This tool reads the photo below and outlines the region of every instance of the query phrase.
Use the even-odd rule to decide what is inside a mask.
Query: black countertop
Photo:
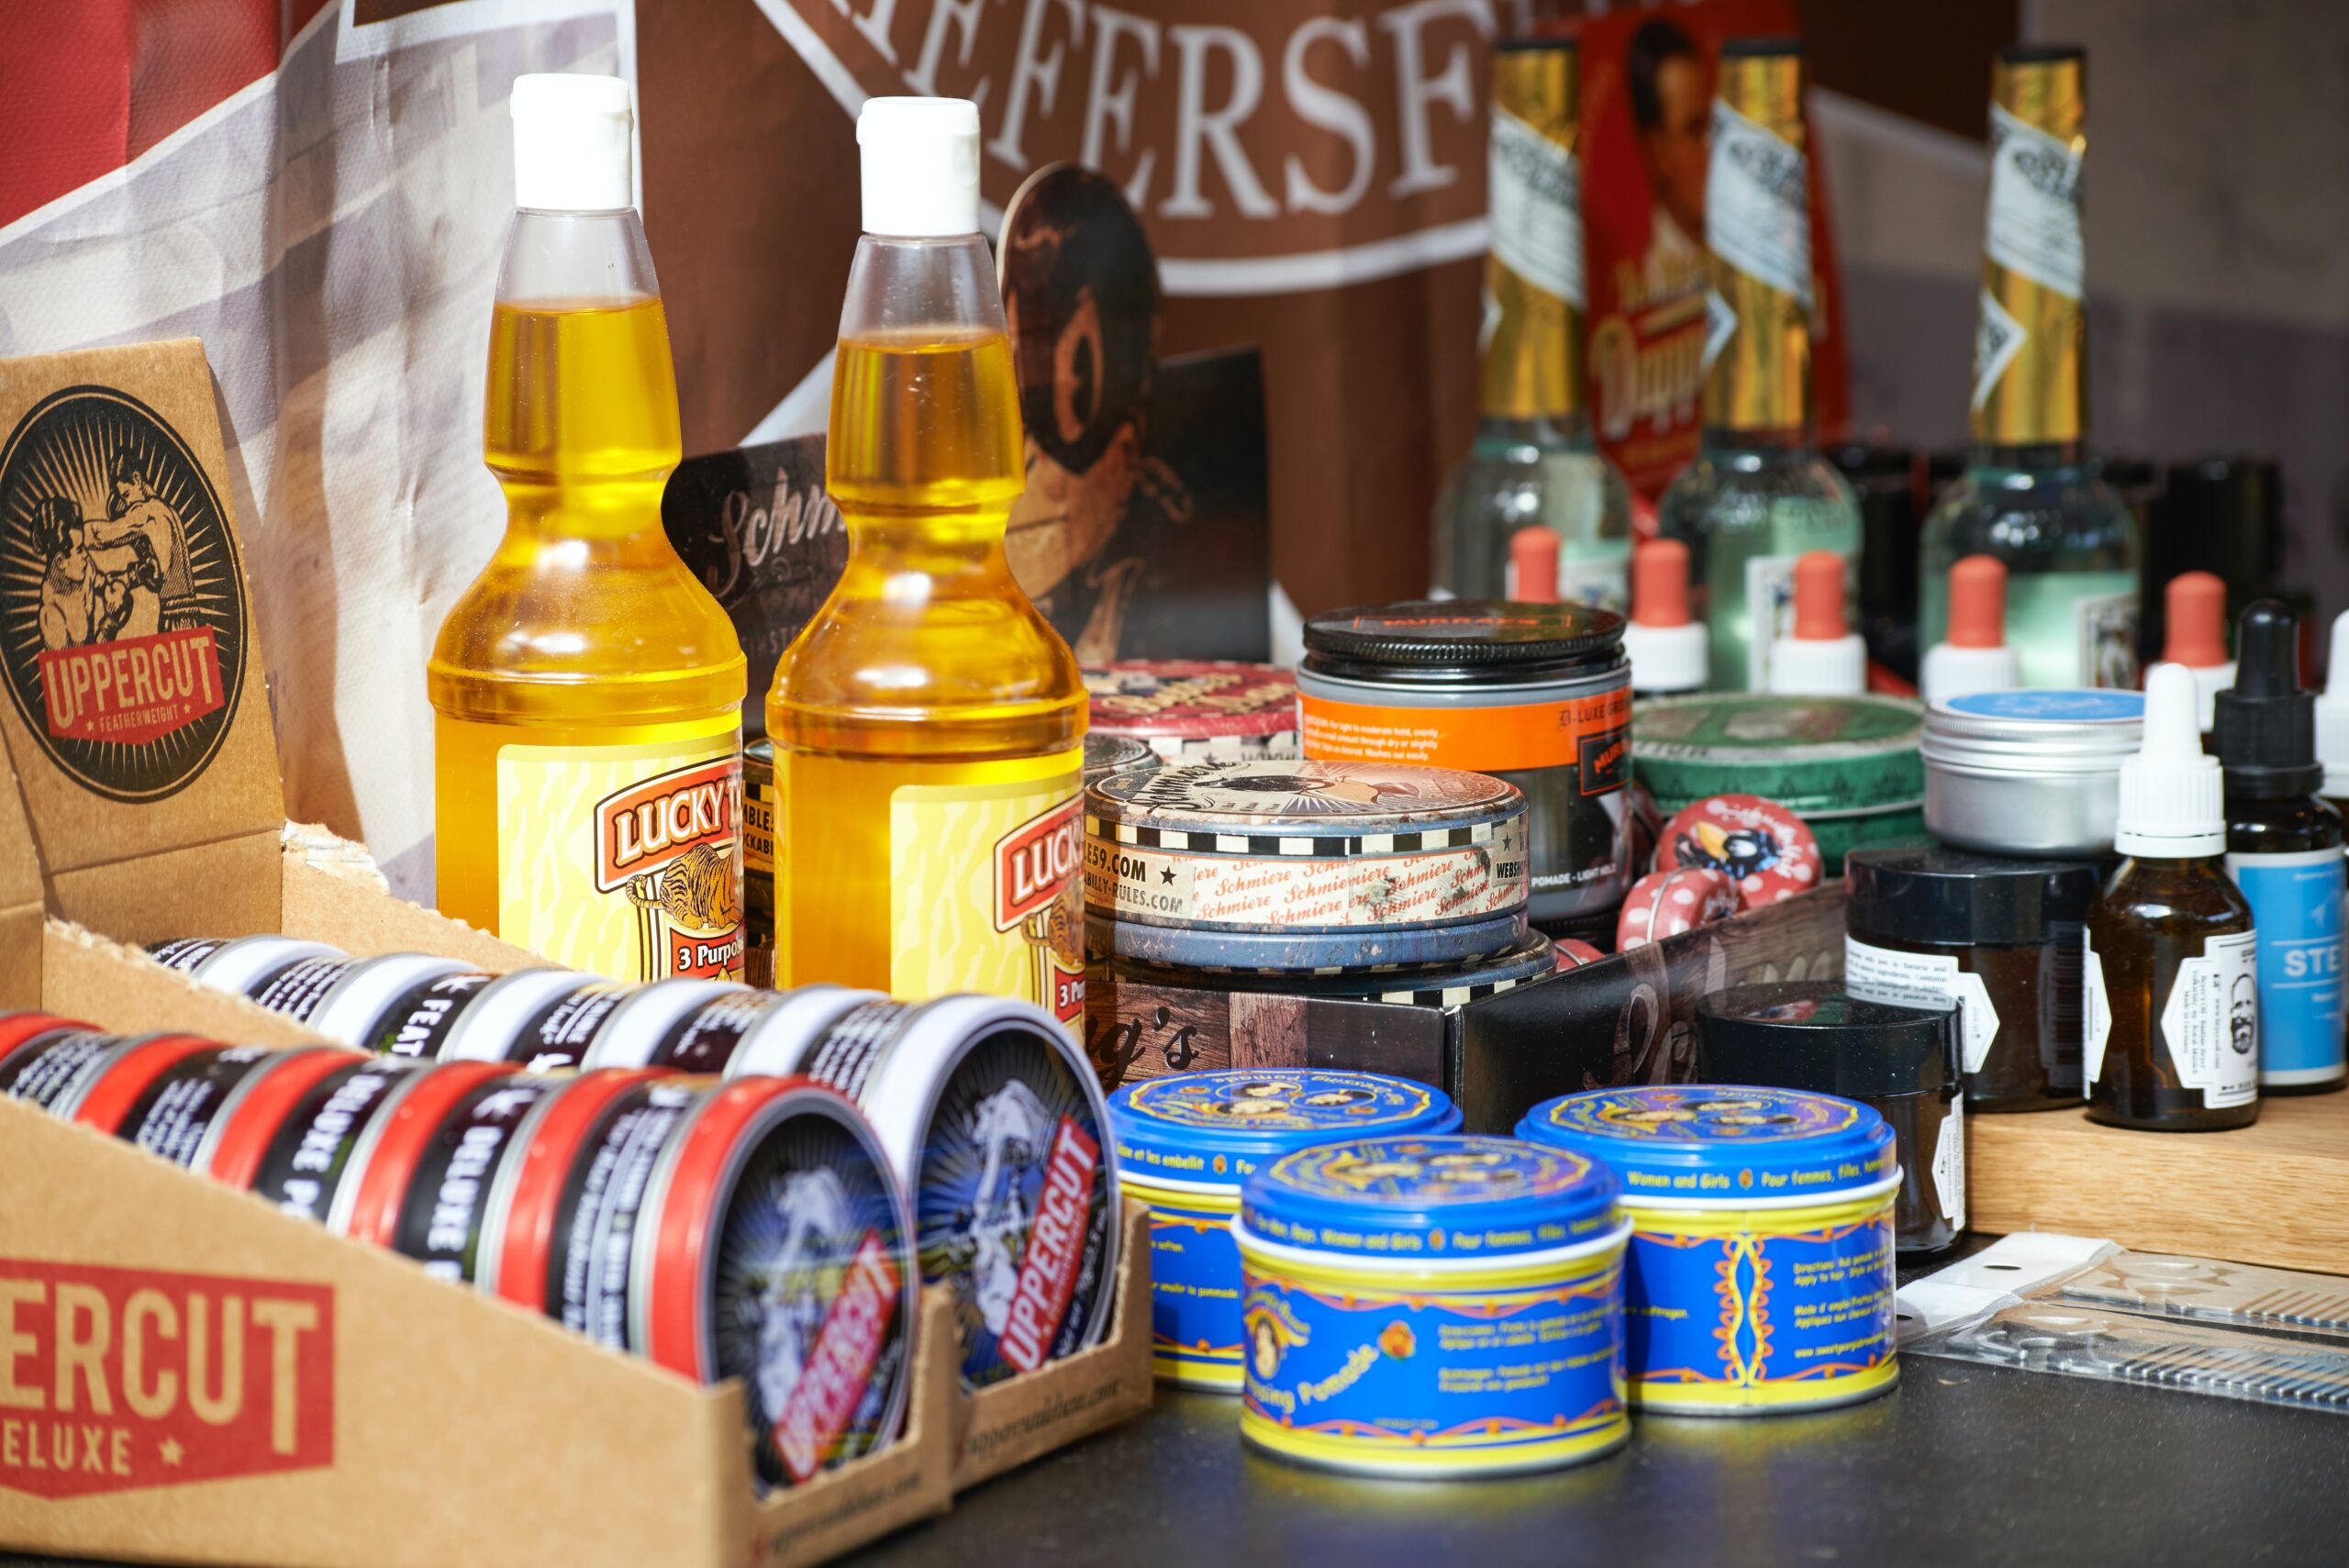
[[[1244,1448],[1237,1435],[1238,1399],[1162,1388],[1150,1414],[958,1496],[952,1515],[898,1533],[841,1562],[861,1568],[1071,1568],[1077,1564],[1326,1564],[1346,1568],[1474,1568],[1837,1563],[1873,1568],[1939,1568],[1947,1564],[2349,1564],[2349,1417],[1904,1355],[1896,1389],[1865,1404],[1816,1414],[1722,1418],[1637,1417],[1629,1446],[1588,1465],[1527,1477],[1434,1483],[1359,1479],[1303,1469]],[[1994,1240],[1971,1234],[1944,1257],[1903,1263],[1903,1284]]]
[[[1568,1565],[1841,1563],[1891,1568],[1950,1564],[2349,1564],[2349,1420],[2335,1415],[1905,1356],[1897,1390],[1865,1405],[1818,1414],[1752,1418],[1641,1418],[1629,1447],[1590,1465],[1533,1477],[1433,1483],[1362,1480],[1306,1471],[1242,1449],[1234,1398],[1163,1390],[1150,1415],[963,1495],[949,1517],[908,1529],[845,1560],[863,1568],[1069,1568],[1074,1564],[1344,1564],[1347,1568]]]
[[[1473,1568],[1834,1563],[1873,1568],[1939,1568],[1944,1564],[2349,1565],[2349,1417],[1904,1355],[1899,1384],[1887,1396],[1830,1412],[1750,1418],[1637,1418],[1628,1447],[1586,1466],[1520,1478],[1425,1483],[1357,1479],[1301,1469],[1247,1451],[1237,1437],[1238,1399],[1162,1388],[1150,1414],[963,1494],[950,1516],[906,1529],[839,1562],[863,1568],[1062,1568],[1285,1563],[1335,1568]],[[59,1568],[58,1561],[0,1552],[0,1568]],[[1901,1270],[1904,1283],[1947,1260]],[[1954,1258],[1987,1243],[1970,1236]]]

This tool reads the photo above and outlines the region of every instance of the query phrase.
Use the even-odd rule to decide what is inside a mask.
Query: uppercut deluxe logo
[[[55,391],[25,414],[0,451],[0,676],[17,712],[56,766],[94,793],[126,803],[161,799],[186,786],[207,766],[233,724],[248,642],[245,591],[235,543],[211,481],[178,432],[142,402],[111,387],[78,386]]]
[[[132,1270],[0,1257],[0,1487],[50,1499],[330,1466],[334,1456],[334,1302],[328,1287],[267,1279]]]

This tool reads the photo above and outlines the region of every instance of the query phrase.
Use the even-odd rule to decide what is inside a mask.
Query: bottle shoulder
[[[2010,561],[2019,554],[2111,554],[2116,570],[2134,565],[2140,544],[2136,516],[2122,497],[2087,463],[2047,469],[2023,469],[1976,464],[1944,492],[1927,515],[1923,527],[1927,552],[1946,550],[1954,555],[1992,552]]]
[[[736,629],[724,609],[663,540],[652,550],[614,550],[612,542],[572,539],[516,541],[510,539],[451,606],[437,635],[430,665],[434,676],[482,680],[571,682],[585,679],[730,677],[740,684],[746,660]]]
[[[1782,521],[1789,513],[1808,518],[1820,530],[1848,528],[1855,549],[1861,526],[1857,493],[1840,471],[1816,453],[1804,449],[1719,450],[1708,447],[1681,470],[1658,501],[1658,523],[1668,532],[1692,533]]]
[[[2287,853],[2339,848],[2344,843],[2343,824],[2340,812],[2324,799],[2313,795],[2262,799],[2227,798],[2225,808],[2228,818],[2229,849],[2232,853]]]
[[[2126,859],[2109,882],[2090,911],[2089,925],[2100,949],[2110,946],[2110,938],[2130,929],[2165,937],[2215,936],[2239,933],[2253,929],[2253,914],[2247,900],[2229,877],[2218,858],[2175,862]]]

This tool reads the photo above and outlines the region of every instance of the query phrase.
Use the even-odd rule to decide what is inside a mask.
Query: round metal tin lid
[[[1882,1182],[1898,1172],[1894,1135],[1880,1115],[1869,1106],[1822,1094],[1762,1087],[1663,1084],[1600,1090],[1555,1098],[1535,1106],[1517,1127],[1520,1138],[1575,1151],[1604,1162],[1620,1179],[1628,1202],[1649,1196],[1731,1202],[1804,1196],[1827,1201],[1841,1192]]]
[[[1319,1144],[1286,1154],[1248,1178],[1242,1188],[1241,1225],[1257,1237],[1291,1246],[1391,1262],[1408,1258],[1457,1260],[1540,1252],[1600,1238],[1617,1226],[1617,1183],[1601,1165],[1573,1151],[1490,1136],[1400,1135]]]
[[[1705,796],[1731,792],[1760,795],[1813,821],[1822,817],[1912,806],[1922,800],[1926,777],[1919,749],[1923,714],[1918,704],[1883,696],[1830,697],[1715,694],[1648,700],[1634,706],[1631,747],[1637,778],[1666,812]]]
[[[1131,661],[1085,670],[1083,678],[1090,695],[1090,729],[1101,734],[1185,739],[1271,736],[1297,728],[1296,684],[1290,672],[1269,665],[1218,661]]]
[[[2134,754],[2143,741],[2143,699],[2141,693],[2098,689],[2029,689],[1972,694],[1934,704],[1925,717],[1925,741],[1929,748],[1943,742],[1961,742],[1968,748],[2013,749],[2026,755],[2095,756]]]
[[[1442,829],[1495,826],[1522,816],[1525,797],[1513,784],[1481,773],[1396,763],[1261,760],[1170,766],[1155,772],[1116,774],[1093,785],[1087,795],[1088,832],[1101,837],[1111,827],[1240,838],[1312,840],[1311,853],[1329,857],[1402,852],[1425,846],[1383,841]],[[1212,851],[1224,847],[1204,842],[1195,849]],[[1256,852],[1236,843],[1231,852]]]
[[[1620,648],[1625,620],[1614,612],[1578,604],[1446,600],[1405,602],[1384,606],[1341,609],[1308,619],[1302,635],[1309,662],[1318,664],[1324,656],[1359,666],[1387,666],[1427,671],[1444,669],[1522,673],[1522,667],[1611,660]]]
[[[1374,1134],[1450,1132],[1459,1125],[1460,1114],[1442,1090],[1382,1074],[1330,1070],[1236,1071],[1178,1073],[1126,1085],[1110,1096],[1108,1109],[1119,1157],[1142,1177],[1157,1174],[1189,1182],[1235,1185],[1266,1159],[1314,1142]]]

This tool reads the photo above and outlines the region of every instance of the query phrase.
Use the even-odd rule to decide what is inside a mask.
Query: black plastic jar
[[[1881,1114],[1895,1131],[1901,1176],[1894,1211],[1897,1250],[1904,1253],[1935,1253],[1954,1244],[1965,1227],[1963,1102],[1957,1072],[1958,1020],[1954,1011],[1886,1005],[1853,998],[1832,981],[1741,986],[1701,998],[1697,1010],[1698,1082],[1821,1092],[1865,1103]]]
[[[1628,839],[1631,693],[1620,615],[1581,605],[1472,601],[1422,601],[1334,612],[1311,618],[1304,628],[1305,661],[1297,677],[1304,756],[1308,759],[1425,764],[1492,774],[1517,785],[1529,800],[1531,920],[1540,924],[1564,923],[1576,935],[1584,923],[1608,931],[1632,877]]]
[[[2093,862],[2013,859],[1945,848],[1911,846],[1855,850],[1846,860],[1847,928],[1844,985],[1854,997],[1913,1006],[1956,1006],[1962,1015],[1960,1066],[1969,1109],[1987,1113],[2038,1110],[2082,1104],[2082,965],[2087,912],[2100,888],[2100,870]]]

